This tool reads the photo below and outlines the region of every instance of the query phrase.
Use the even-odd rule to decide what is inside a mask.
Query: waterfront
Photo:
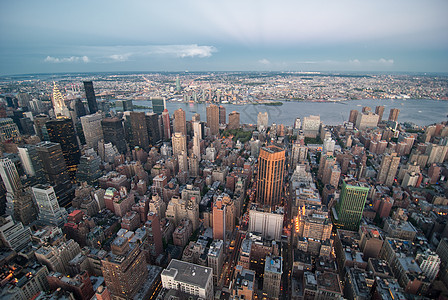
[[[257,116],[258,112],[268,112],[269,116],[269,124],[275,123],[279,124],[292,125],[296,117],[302,118],[311,115],[320,115],[321,120],[324,124],[331,125],[336,125],[348,120],[350,110],[355,109],[361,111],[362,107],[369,106],[375,111],[375,107],[379,105],[385,106],[385,110],[383,119],[387,119],[391,108],[396,108],[400,109],[398,122],[411,122],[421,126],[427,125],[438,122],[446,121],[448,112],[448,102],[439,100],[391,99],[368,99],[364,100],[355,100],[336,102],[285,101],[282,106],[250,105],[244,105],[222,104],[226,109],[227,116],[232,111],[240,112],[240,119],[241,123],[252,124],[256,124]],[[201,114],[201,120],[206,121],[206,106],[209,104],[199,103],[188,103],[167,101],[166,105],[170,115],[177,109],[181,108],[186,111],[186,119],[191,121],[191,117],[196,113]],[[151,107],[151,102],[142,100],[132,102],[136,105],[146,106]]]

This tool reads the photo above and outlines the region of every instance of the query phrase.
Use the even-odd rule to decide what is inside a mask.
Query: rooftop
[[[200,287],[205,289],[208,280],[212,275],[212,268],[206,267],[182,261],[176,259],[172,259],[170,263],[166,269],[162,271],[162,276],[168,276],[174,278],[174,280]]]
[[[268,272],[277,273],[282,273],[282,257],[278,256],[271,256],[273,257],[268,256],[266,257],[265,268],[265,272],[268,271]]]

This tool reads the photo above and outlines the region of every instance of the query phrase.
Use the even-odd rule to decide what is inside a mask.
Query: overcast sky
[[[20,1],[0,1],[0,74],[71,72],[135,71],[225,71],[229,70],[280,71],[376,71],[448,72],[448,1],[444,0],[356,0],[271,1],[255,0],[192,0],[141,1],[81,0],[22,0]]]

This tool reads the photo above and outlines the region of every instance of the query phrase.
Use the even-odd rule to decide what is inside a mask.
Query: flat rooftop
[[[166,269],[162,271],[162,276],[168,276],[174,278],[174,280],[200,287],[205,289],[207,281],[212,276],[213,272],[212,268],[202,266],[182,261],[176,259],[172,259],[170,263]]]

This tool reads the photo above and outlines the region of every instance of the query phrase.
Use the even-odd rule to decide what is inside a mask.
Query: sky
[[[448,1],[444,0],[325,0],[302,1],[296,0],[225,0],[168,0],[164,1],[110,0],[39,0],[23,0],[19,1],[0,1],[0,75],[17,74],[75,72],[143,71],[329,71],[342,72],[346,71],[413,72],[448,72]]]

